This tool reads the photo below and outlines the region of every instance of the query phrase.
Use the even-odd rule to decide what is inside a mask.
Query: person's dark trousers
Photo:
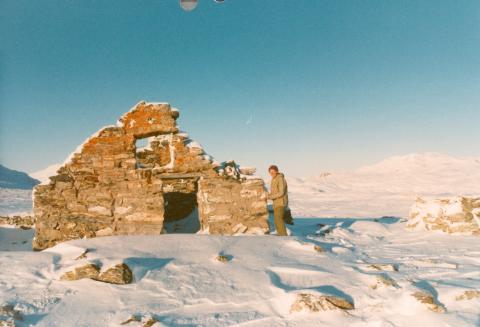
[[[276,206],[272,209],[274,209],[274,221],[277,233],[277,235],[282,236],[287,236],[287,233],[285,224],[284,220],[285,208],[284,206]]]

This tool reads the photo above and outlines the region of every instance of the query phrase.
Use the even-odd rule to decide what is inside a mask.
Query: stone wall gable
[[[34,213],[36,221],[36,233],[33,243],[34,249],[44,249],[62,241],[79,238],[125,234],[160,234],[164,230],[165,196],[170,203],[169,211],[173,218],[180,218],[187,210],[178,210],[170,206],[187,203],[189,208],[198,205],[202,230],[220,234],[233,234],[247,231],[254,232],[268,232],[266,202],[263,179],[241,180],[239,171],[233,163],[236,180],[224,174],[197,142],[189,139],[187,133],[179,133],[176,121],[180,113],[165,103],[147,103],[142,101],[120,118],[115,126],[104,127],[78,147],[46,185],[38,185],[34,191]],[[215,215],[220,216],[227,210],[230,221],[212,223]],[[149,145],[144,149],[136,149],[137,140],[149,137]],[[225,200],[227,205],[216,199],[226,194]],[[207,213],[205,207],[212,209],[216,214]]]
[[[160,134],[175,133],[179,132],[176,124],[176,120],[179,116],[179,112],[176,110],[172,110],[169,104],[164,103],[158,104],[146,103],[145,101],[141,101],[133,108],[118,120],[117,125],[121,126],[125,131],[125,134],[132,135],[136,138],[143,138]]]

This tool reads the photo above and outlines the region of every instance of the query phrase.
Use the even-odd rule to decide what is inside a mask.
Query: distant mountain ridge
[[[40,181],[31,177],[27,173],[14,170],[8,168],[0,164],[0,188],[17,189],[30,190],[36,185],[40,183]]]
[[[377,163],[360,168],[355,171],[357,173],[379,173],[386,174],[390,173],[409,172],[423,173],[426,172],[437,172],[451,170],[472,171],[476,171],[480,172],[480,158],[470,157],[455,157],[438,153],[414,153],[406,155],[389,157]]]
[[[367,217],[387,215],[407,217],[409,208],[414,202],[417,196],[431,198],[440,198],[463,195],[468,196],[480,196],[480,159],[472,157],[464,158],[435,153],[417,153],[407,155],[391,157],[374,164],[360,168],[352,172],[324,173],[308,178],[288,178],[292,206],[299,215],[316,212],[317,216],[348,216]]]

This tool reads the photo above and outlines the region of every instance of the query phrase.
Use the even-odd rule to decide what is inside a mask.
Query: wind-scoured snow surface
[[[421,326],[477,326],[480,322],[480,299],[457,300],[466,290],[480,289],[480,243],[477,236],[455,236],[430,232],[406,232],[404,223],[393,218],[376,221],[369,219],[312,219],[297,219],[291,237],[262,236],[228,237],[201,235],[175,234],[156,236],[120,236],[71,241],[42,252],[25,252],[30,243],[31,231],[0,228],[0,305],[11,304],[24,318],[16,323],[20,326],[118,326],[131,316],[152,317],[159,321],[156,326],[409,326],[414,322]],[[65,272],[88,263],[96,263],[105,269],[122,261],[130,266],[134,275],[134,283],[127,285],[113,285],[87,279],[76,281],[61,281],[60,276]],[[307,293],[341,296],[354,302],[355,309],[347,313],[340,310],[311,313],[291,313],[290,308],[297,293]],[[446,308],[446,313],[434,313],[410,295],[418,291],[426,291],[432,294],[435,301]],[[378,275],[395,281],[395,286],[377,286]],[[370,264],[387,264],[396,269],[374,270]],[[227,263],[217,262],[214,257],[221,253],[232,259]],[[314,249],[316,244],[327,251],[320,254]],[[74,260],[87,249],[86,258]],[[331,229],[327,234],[320,234],[320,230]],[[134,322],[126,326],[141,326]]]

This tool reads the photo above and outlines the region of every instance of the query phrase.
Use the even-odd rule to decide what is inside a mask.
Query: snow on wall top
[[[96,139],[102,137],[103,133],[109,129],[116,130],[126,135],[132,135],[136,138],[143,138],[161,134],[178,133],[178,128],[176,124],[176,120],[179,116],[178,108],[173,110],[168,103],[160,102],[152,102],[140,101],[128,111],[120,117],[115,125],[109,125],[101,128],[82,143],[70,154],[67,157],[63,163],[62,166],[72,162],[73,158],[84,151],[86,145],[92,143]]]

